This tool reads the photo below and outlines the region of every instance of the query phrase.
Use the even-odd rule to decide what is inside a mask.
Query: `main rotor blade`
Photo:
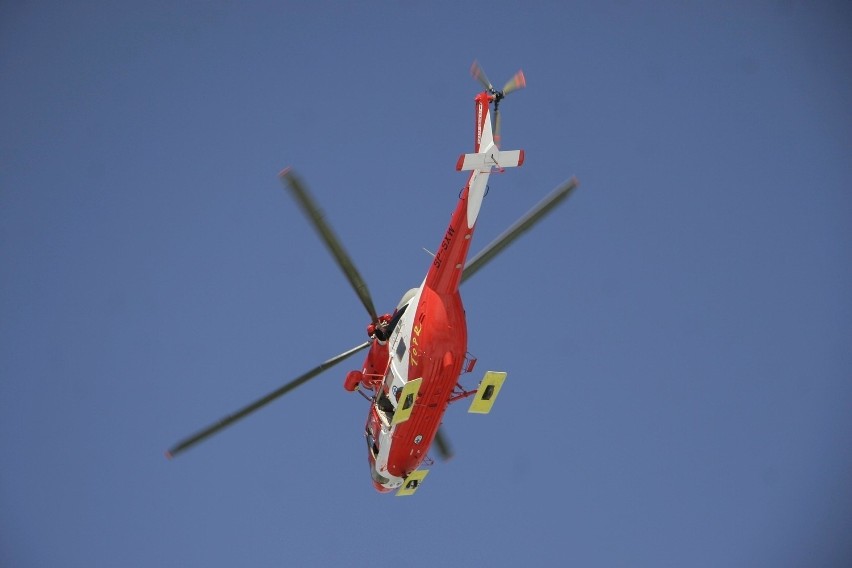
[[[489,92],[493,92],[494,88],[490,81],[483,70],[475,59],[472,65],[470,71],[473,77],[477,79]]]
[[[323,213],[313,199],[304,185],[296,176],[290,167],[278,174],[287,189],[288,188],[304,212],[312,222],[314,227],[346,276],[350,284],[362,302],[373,322],[379,320],[366,284],[360,275],[350,257],[343,247],[340,241],[325,220]]]
[[[280,397],[361,350],[368,347],[372,342],[368,341],[364,343],[330,359],[256,401],[225,417],[217,422],[179,442],[167,451],[165,456],[169,459],[193,446]]]
[[[454,454],[448,440],[442,428],[439,428],[434,439],[435,445],[440,458],[445,461],[450,460]]]
[[[533,226],[562,201],[568,197],[579,184],[578,180],[573,177],[559,186],[507,230],[488,245],[468,262],[463,271],[461,281],[463,282],[474,274],[495,256],[522,234]]]

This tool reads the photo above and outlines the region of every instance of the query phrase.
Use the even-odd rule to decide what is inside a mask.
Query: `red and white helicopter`
[[[489,413],[507,373],[488,371],[476,389],[467,390],[460,385],[460,376],[473,370],[476,360],[468,354],[466,319],[458,286],[569,195],[579,185],[575,177],[566,181],[472,259],[466,260],[491,173],[523,164],[524,151],[499,149],[499,104],[506,95],[525,86],[523,71],[517,72],[501,91],[494,88],[476,61],[470,72],[486,89],[475,97],[475,152],[461,155],[455,169],[471,172],[421,286],[407,291],[392,314],[378,315],[364,281],[304,185],[289,167],[280,173],[281,180],[300,205],[348,279],[372,319],[367,329],[369,340],[330,359],[256,401],[176,444],[165,453],[169,459],[285,394],[363,349],[369,349],[362,367],[347,374],[343,385],[347,391],[359,391],[370,403],[365,432],[370,472],[374,487],[381,493],[396,490],[398,495],[412,495],[428,472],[420,465],[433,463],[427,453],[434,442],[440,457],[449,458],[452,452],[439,427],[449,403],[473,396],[469,412]],[[491,108],[493,104],[495,125],[492,130]]]

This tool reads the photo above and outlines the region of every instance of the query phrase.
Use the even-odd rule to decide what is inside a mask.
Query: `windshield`
[[[378,446],[372,432],[368,429],[366,432],[366,437],[368,449],[373,457],[374,458],[378,455]]]

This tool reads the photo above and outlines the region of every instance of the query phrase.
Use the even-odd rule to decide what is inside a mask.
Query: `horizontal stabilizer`
[[[492,168],[496,168],[500,169],[508,167],[516,167],[522,165],[524,161],[524,150],[519,150],[501,151],[494,146],[485,152],[464,154],[459,157],[456,166],[457,171],[463,171],[476,170],[489,173]]]
[[[414,470],[405,480],[401,488],[397,491],[396,496],[408,496],[413,495],[429,472],[428,470]]]
[[[501,372],[487,371],[478,388],[475,396],[468,411],[470,413],[486,414],[490,412],[503,383],[507,377],[507,373]]]

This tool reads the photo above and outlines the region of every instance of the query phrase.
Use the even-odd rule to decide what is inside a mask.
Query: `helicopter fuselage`
[[[447,231],[469,236],[458,239],[459,246],[448,245],[440,260],[437,254],[425,280],[408,303],[399,309],[406,309],[384,346],[377,339],[368,354],[364,375],[384,364],[384,372],[380,381],[375,381],[376,392],[371,405],[366,427],[370,462],[375,486],[379,491],[389,491],[399,487],[410,473],[417,469],[424,459],[435,436],[462,368],[467,350],[467,330],[464,309],[454,273],[460,274],[459,264],[463,266],[473,229],[452,224]],[[400,395],[406,384],[414,379],[422,379],[408,420],[394,424],[393,417],[401,404]],[[457,211],[466,209],[464,196],[460,201]]]

